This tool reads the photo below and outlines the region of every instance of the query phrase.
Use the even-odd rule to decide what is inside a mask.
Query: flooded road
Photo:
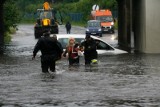
[[[13,37],[12,42],[6,46],[4,55],[0,55],[0,107],[159,107],[160,105],[160,54],[125,54],[121,55],[99,56],[99,65],[85,66],[83,58],[80,58],[80,66],[69,67],[66,59],[63,59],[57,62],[56,71],[57,71],[56,75],[52,74],[53,73],[47,74],[41,73],[40,62],[40,52],[37,56],[35,60],[31,60],[33,48],[37,40],[34,39],[33,32],[33,25],[20,25],[18,31]],[[75,27],[72,33],[84,33],[84,28]],[[117,41],[112,41],[108,39],[112,36],[107,34],[102,37],[111,42],[112,45],[116,45]],[[65,33],[64,26],[60,26],[60,33]]]

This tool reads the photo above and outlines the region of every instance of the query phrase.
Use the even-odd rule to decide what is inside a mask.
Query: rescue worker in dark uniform
[[[61,59],[61,56],[63,52],[63,48],[61,44],[57,39],[57,35],[55,33],[52,38],[57,42],[58,47],[60,47],[62,49],[58,51],[58,58],[57,56],[56,61]]]
[[[67,35],[68,34],[70,34],[71,28],[71,23],[68,21],[65,26],[66,28]]]
[[[61,45],[58,45],[61,43],[57,43],[59,42],[51,37],[50,36],[50,32],[46,31],[45,32],[43,36],[45,37],[41,37],[38,41],[34,48],[33,55],[32,59],[35,59],[35,57],[38,51],[40,50],[42,55],[41,56],[41,64],[42,72],[46,73],[50,72],[47,70],[50,69],[50,71],[55,72],[55,61],[58,59],[56,58],[61,59],[59,58],[63,52],[63,47],[62,49]]]
[[[94,59],[95,61],[98,57],[97,52],[96,48],[97,50],[97,45],[95,41],[89,36],[91,35],[86,35],[85,39],[87,39],[85,41],[81,43],[81,47],[82,47],[84,51],[85,65],[91,64]]]

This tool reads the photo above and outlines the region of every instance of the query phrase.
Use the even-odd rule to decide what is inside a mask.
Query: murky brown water
[[[31,60],[32,51],[36,41],[33,36],[33,26],[29,25],[21,25],[18,32],[13,38],[12,43],[7,45],[5,50],[5,54],[0,56],[0,107],[159,107],[160,103],[160,62],[160,54],[129,54],[119,55],[103,56],[99,56],[99,65],[85,66],[83,58],[80,59],[80,66],[69,67],[66,59],[61,59],[63,60],[57,62],[56,71],[57,69],[57,74],[55,75],[51,73],[49,74],[45,74],[41,73],[40,62],[40,52],[35,60]],[[75,33],[84,32],[83,28],[77,31],[78,28],[75,28]],[[61,34],[66,30],[61,29]]]

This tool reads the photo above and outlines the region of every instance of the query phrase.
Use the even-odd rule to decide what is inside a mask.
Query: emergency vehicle
[[[102,29],[103,32],[107,32],[114,33],[114,20],[112,14],[112,12],[108,9],[104,10],[93,10],[91,13],[91,15],[92,19],[101,21],[101,25]]]

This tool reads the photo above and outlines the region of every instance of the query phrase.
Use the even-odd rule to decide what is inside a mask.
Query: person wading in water
[[[50,33],[49,31],[45,31],[44,35],[43,35],[44,37],[39,38],[39,39],[35,46],[33,51],[33,55],[32,59],[35,59],[35,57],[38,51],[41,51],[41,65],[42,71],[43,73],[47,73],[49,72],[48,70],[49,68],[51,72],[55,72],[55,61],[58,59],[56,58],[61,59],[59,58],[63,52],[63,49],[56,40],[51,37],[50,38]]]

